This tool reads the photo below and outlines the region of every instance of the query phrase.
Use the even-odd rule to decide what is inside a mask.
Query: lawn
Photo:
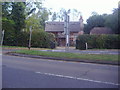
[[[29,50],[18,50],[16,51],[15,52],[15,53],[19,53],[23,54],[34,55],[44,56],[51,57],[63,58],[74,59],[81,59],[85,60],[83,59],[88,60],[98,60],[113,61],[118,61],[118,58],[120,55],[110,55],[96,54],[85,54],[71,53],[57,52],[49,52],[43,51]]]

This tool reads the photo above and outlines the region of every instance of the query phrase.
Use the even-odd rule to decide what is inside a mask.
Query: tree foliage
[[[119,44],[120,40],[120,36],[118,35],[113,34],[115,35],[93,35],[83,34],[85,35],[80,35],[77,37],[76,44],[76,49],[84,49],[85,51],[86,47],[86,42],[88,46],[88,49],[120,49],[119,45],[120,47],[120,42]]]
[[[57,20],[60,21],[64,21],[64,15],[66,11],[72,18],[70,19],[73,21],[74,21],[79,18],[79,17],[81,13],[82,12],[80,12],[76,9],[70,9],[67,11],[63,8],[62,8],[57,12],[52,12],[52,16],[51,20],[53,21]]]
[[[120,8],[116,8],[118,9],[114,9],[112,14],[106,14],[100,15],[96,13],[92,13],[92,17],[91,15],[87,20],[87,24],[85,25],[84,32],[87,34],[89,34],[91,29],[95,27],[108,27],[112,29],[115,34],[120,34],[120,31],[118,27],[119,27],[118,23],[120,20],[120,15],[119,17],[120,13]]]
[[[77,9],[71,9],[72,19],[73,21],[80,18],[79,16],[81,15],[81,11],[80,13]]]
[[[87,21],[87,25],[85,25],[85,31],[86,33],[90,33],[90,30],[95,27],[104,27],[104,17],[103,19],[102,15],[94,15],[90,17],[89,18]]]
[[[3,2],[2,5],[2,29],[4,29],[5,30],[4,45],[8,45],[21,46],[26,46],[28,45],[29,37],[29,29],[31,25],[32,27],[33,33],[32,38],[33,38],[37,39],[35,41],[36,41],[33,45],[37,42],[41,42],[37,45],[38,47],[40,43],[42,43],[46,44],[43,42],[50,43],[48,42],[50,38],[49,36],[48,38],[49,34],[47,37],[47,33],[44,31],[45,25],[45,23],[48,19],[48,17],[50,13],[50,11],[46,8],[42,6],[42,1],[44,0],[42,0],[38,2],[31,2],[30,0],[27,2]],[[45,39],[48,41],[46,41],[43,39],[41,40],[43,41],[40,41],[43,36],[44,39],[44,36],[46,36]],[[49,47],[47,46],[43,45],[41,46],[44,47]],[[34,33],[34,29],[36,33],[35,35]],[[37,13],[36,11],[37,9]],[[32,39],[33,40],[32,43],[34,40]],[[42,36],[39,36],[40,35]]]
[[[25,4],[23,2],[19,2],[18,4],[18,2],[14,2],[13,4],[12,2],[12,10],[11,17],[12,19],[15,23],[15,29],[20,31],[21,30],[25,27]]]
[[[114,9],[113,12],[113,14],[107,15],[108,16],[104,19],[106,19],[105,24],[105,26],[109,27],[115,32],[113,33],[120,34],[120,29],[117,27],[120,27],[119,23],[117,22],[120,22],[120,15],[119,17],[120,13],[120,8],[116,9]]]
[[[27,16],[26,20],[26,24],[27,30],[29,26],[33,26],[34,28],[35,29],[36,28],[37,29],[41,28],[39,29],[45,29],[45,23],[48,19],[49,13],[50,15],[50,10],[46,9],[48,8],[42,7],[42,1],[44,0],[41,0],[41,3],[40,1],[38,2],[28,2],[26,8],[26,18]]]
[[[24,24],[25,19],[24,10],[25,10],[25,6],[24,2],[2,2],[2,29],[5,30],[5,37],[4,44],[10,44],[11,42],[11,45],[17,45],[18,41],[19,32],[21,32],[21,31],[25,26],[25,22]]]
[[[52,16],[52,21],[55,21],[57,19],[57,15],[55,11]]]

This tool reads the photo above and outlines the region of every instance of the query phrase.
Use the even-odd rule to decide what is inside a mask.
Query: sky
[[[99,14],[105,14],[103,13],[111,14],[113,9],[118,7],[118,4],[119,0],[45,0],[43,4],[44,6],[48,8],[52,8],[52,11],[58,12],[61,8],[64,8],[65,10],[72,9],[76,9],[81,12],[82,15],[84,20],[84,23],[86,23],[86,21],[91,15],[92,12],[97,12]]]

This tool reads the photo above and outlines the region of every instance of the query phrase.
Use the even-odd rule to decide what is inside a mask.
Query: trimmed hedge
[[[52,48],[50,49],[56,48],[56,43],[54,34],[48,33],[42,30],[33,30],[31,40],[31,47],[47,48]],[[2,44],[9,46],[17,46],[28,47],[29,39],[29,32],[23,31],[25,32],[20,32],[17,36],[19,37],[17,38],[14,36],[16,35],[12,32],[5,31],[7,32],[5,32],[4,43]],[[5,34],[8,33],[10,34]],[[17,39],[17,43],[16,40],[16,39]]]
[[[119,45],[120,47],[120,35],[89,35],[85,34],[83,35],[79,35],[76,40],[76,49],[78,49],[85,50],[86,48],[85,42],[86,43],[88,44],[88,49],[120,49]]]

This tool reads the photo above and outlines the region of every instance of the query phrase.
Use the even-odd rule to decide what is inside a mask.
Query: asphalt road
[[[3,88],[118,88],[119,84],[118,83],[118,66],[109,65],[93,64],[89,63],[85,63],[69,62],[61,61],[38,59],[29,58],[12,56],[3,55],[2,58],[2,84]]]

